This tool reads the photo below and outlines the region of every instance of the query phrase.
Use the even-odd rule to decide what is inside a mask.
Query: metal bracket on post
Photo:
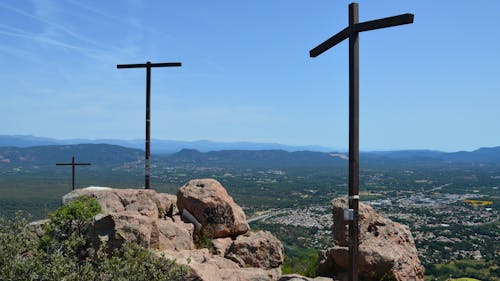
[[[344,209],[344,220],[347,221],[353,221],[354,219],[354,209]]]

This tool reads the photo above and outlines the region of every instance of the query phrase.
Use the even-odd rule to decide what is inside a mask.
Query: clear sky
[[[308,58],[309,50],[345,27],[347,23],[349,1],[306,1],[290,0],[214,1],[52,0],[0,0],[0,134],[28,134],[58,138],[108,138],[139,139],[144,137],[145,93],[145,69],[116,69],[116,64],[131,63],[181,61],[184,67],[152,69],[152,137],[157,139],[274,142],[299,145],[312,144],[344,148],[348,146],[348,43],[344,42],[317,58]],[[360,145],[362,150],[381,149],[385,150],[426,148],[453,151],[500,145],[500,1],[459,1],[455,0],[379,1],[360,1],[360,22],[409,12],[415,14],[414,24],[367,32],[360,34]]]

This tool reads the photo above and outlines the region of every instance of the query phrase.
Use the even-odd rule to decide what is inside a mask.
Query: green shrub
[[[318,265],[319,261],[318,251],[314,249],[305,248],[294,246],[288,244],[284,244],[285,254],[285,258],[284,263],[282,266],[282,274],[292,274],[297,273],[309,277],[316,277],[316,269]]]
[[[81,198],[60,208],[50,215],[50,220],[43,228],[45,232],[41,239],[31,231],[25,216],[18,214],[15,218],[8,220],[0,217],[0,281],[34,280],[41,281],[63,280],[70,281],[77,280],[94,281],[129,280],[160,281],[171,280],[176,281],[184,280],[187,273],[187,268],[157,255],[150,250],[143,248],[136,244],[126,243],[120,248],[108,255],[105,243],[96,251],[86,251],[85,255],[81,255],[81,251],[87,248],[84,237],[90,219],[96,214],[100,212],[100,205],[92,198]]]
[[[94,198],[83,196],[71,202],[62,206],[52,213],[49,214],[49,222],[43,226],[44,235],[41,237],[40,246],[48,255],[55,251],[62,252],[75,258],[79,258],[86,245],[85,235],[93,217],[102,211],[99,202]]]
[[[209,235],[204,233],[203,230],[198,230],[194,232],[193,237],[193,241],[197,249],[207,248],[212,254],[216,254],[217,252],[214,245],[213,244],[213,238]]]

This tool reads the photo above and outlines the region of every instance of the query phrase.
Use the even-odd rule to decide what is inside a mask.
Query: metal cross
[[[310,51],[310,57],[316,57],[349,37],[349,198],[349,210],[348,210],[349,218],[349,281],[358,281],[359,221],[359,45],[358,36],[359,32],[372,30],[413,23],[414,15],[410,13],[359,23],[358,15],[358,3],[351,3],[349,6],[349,26],[345,28]]]
[[[73,155],[72,160],[72,162],[70,163],[56,163],[57,166],[72,166],[72,190],[75,190],[75,166],[85,166],[92,165],[89,163],[77,163],[75,162],[75,158]]]
[[[146,68],[146,130],[145,153],[145,189],[150,189],[150,96],[151,74],[151,67],[179,67],[182,65],[180,62],[158,63],[152,63],[148,61],[146,64],[122,64],[117,65],[117,69],[124,68]]]

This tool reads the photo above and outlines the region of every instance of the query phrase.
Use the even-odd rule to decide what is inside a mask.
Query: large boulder
[[[246,233],[250,228],[248,224],[244,213],[241,207],[236,204],[223,186],[217,181],[213,179],[197,179],[190,181],[179,189],[177,193],[177,205],[180,213],[182,214],[184,209],[194,216],[201,225],[203,233],[214,238],[234,237]]]
[[[385,276],[397,280],[412,280],[419,281],[424,280],[423,275],[424,270],[419,260],[417,250],[412,236],[408,227],[383,217],[376,213],[372,207],[361,202],[359,205],[359,260],[358,258],[360,276],[372,280],[378,280]],[[347,271],[349,258],[348,249],[348,222],[344,218],[343,212],[347,207],[347,199],[344,197],[332,200],[332,211],[334,223],[333,230],[336,246],[325,251],[320,251],[320,264],[318,268],[318,275],[325,276],[335,276],[343,272]]]
[[[306,277],[296,274],[290,274],[288,275],[284,275],[277,281],[336,281],[333,279],[325,277],[321,277],[311,278]]]
[[[268,269],[251,267],[243,268],[236,263],[230,260],[217,255],[211,255],[208,249],[197,249],[199,250],[183,251],[173,251],[169,250],[156,253],[159,255],[174,260],[179,264],[186,265],[189,269],[189,274],[187,281],[277,281],[281,275],[281,269],[279,268]]]
[[[63,196],[62,201],[64,205],[82,196],[89,196],[97,199],[101,206],[103,213],[107,214],[123,212],[136,213],[143,216],[147,216],[153,218],[162,218],[168,215],[172,216],[175,212],[176,200],[176,196],[162,193],[157,193],[156,191],[147,189],[115,189],[103,187],[90,187],[82,189],[77,189]]]
[[[119,213],[101,214],[96,216],[88,234],[90,240],[96,246],[105,240],[110,249],[119,248],[124,242],[134,242],[146,248],[150,248],[160,250],[188,250],[194,248],[192,236],[192,225],[180,222],[176,223],[171,219],[156,219],[138,214],[133,212],[123,212]]]
[[[284,260],[283,251],[283,247],[280,241],[269,232],[265,231],[259,231],[255,232],[248,232],[247,234],[239,236],[237,238],[226,251],[225,257],[235,262],[241,266],[239,267],[255,267],[267,269],[271,269],[280,267]]]
[[[102,207],[103,212],[95,216],[86,236],[91,245],[97,247],[105,241],[110,250],[118,248],[125,242],[134,242],[146,248],[155,249],[155,253],[174,260],[179,264],[187,265],[190,270],[189,280],[204,281],[276,281],[281,275],[281,265],[283,261],[283,251],[281,243],[272,234],[262,231],[251,233],[242,208],[238,206],[217,181],[209,179],[191,180],[180,189],[177,196],[159,193],[153,190],[135,189],[116,189],[96,187],[75,190],[63,197],[63,202],[68,203],[81,196],[95,197]],[[203,234],[213,237],[213,243],[216,253],[212,253],[209,249],[195,249],[193,239],[196,225],[202,225]],[[190,213],[188,220],[183,216],[184,210]],[[32,228],[37,228],[39,224],[33,224]],[[178,205],[180,212],[174,207]],[[180,201],[176,205],[177,197]]]
[[[93,222],[88,231],[88,237],[94,246],[98,246],[103,241],[107,241],[110,250],[120,247],[124,242],[134,242],[147,248],[162,250],[168,249],[179,250],[194,249],[193,238],[193,228],[192,224],[182,222],[176,212],[176,196],[163,193],[158,193],[154,190],[138,189],[115,189],[103,187],[89,187],[82,189],[77,189],[63,196],[62,201],[66,204],[82,196],[86,196],[94,198],[98,201],[102,209],[102,213],[95,216]]]

